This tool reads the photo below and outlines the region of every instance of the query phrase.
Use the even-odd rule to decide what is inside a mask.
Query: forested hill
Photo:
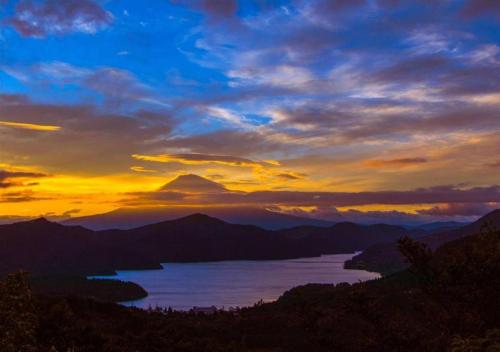
[[[386,243],[378,243],[369,247],[360,254],[354,257],[345,264],[345,267],[349,269],[362,269],[377,272],[386,275],[400,271],[407,267],[404,257],[398,249],[396,241]],[[419,238],[419,241],[434,249],[448,242],[467,236],[479,233],[484,230],[500,228],[500,209],[493,211],[474,222],[460,228],[446,231],[439,231],[429,235]]]
[[[22,274],[11,276],[0,285],[0,345],[4,351],[61,351],[146,352],[160,351],[209,352],[221,351],[274,352],[284,351],[393,352],[452,351],[456,352],[485,351],[498,351],[500,347],[500,246],[500,232],[489,231],[453,241],[433,252],[423,244],[407,238],[399,242],[399,248],[410,262],[409,270],[379,280],[351,285],[307,285],[289,290],[276,303],[264,304],[234,312],[221,312],[211,315],[165,311],[145,311],[86,299],[33,296]]]
[[[366,226],[349,223],[339,223],[327,228],[310,226],[278,231],[266,230],[255,226],[230,224],[202,214],[196,214],[179,219],[163,222],[129,230],[94,231],[78,226],[66,226],[41,219],[7,225],[0,225],[0,275],[22,269],[37,274],[75,274],[80,275],[111,274],[120,269],[156,269],[161,267],[160,262],[208,261],[245,259],[249,260],[278,259],[318,256],[322,254],[348,253],[364,249],[375,243],[393,241],[405,235],[419,233],[402,227],[389,225],[376,225]]]

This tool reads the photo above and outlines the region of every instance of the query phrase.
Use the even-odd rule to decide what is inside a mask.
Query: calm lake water
[[[147,290],[149,296],[140,300],[122,303],[142,308],[155,307],[171,307],[177,310],[188,310],[195,306],[214,306],[222,308],[250,306],[262,299],[265,303],[275,300],[287,290],[293,287],[309,283],[335,283],[346,282],[351,283],[378,278],[379,274],[358,270],[343,270],[343,263],[354,255],[352,254],[342,254],[340,255],[329,255],[313,258],[306,258],[287,260],[257,261],[234,261],[191,263],[163,263],[164,270],[130,271],[119,271],[116,279],[135,282]]]

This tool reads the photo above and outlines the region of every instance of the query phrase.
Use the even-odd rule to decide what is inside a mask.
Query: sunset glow
[[[323,219],[336,219],[339,214],[354,220],[396,218],[423,221],[473,219],[500,205],[500,16],[477,2],[459,0],[430,2],[366,1],[220,1],[33,1],[19,0],[0,3],[0,221],[44,215],[58,219],[101,213],[125,206],[252,206]],[[223,193],[162,192],[161,187],[179,176],[195,174],[225,187]]]

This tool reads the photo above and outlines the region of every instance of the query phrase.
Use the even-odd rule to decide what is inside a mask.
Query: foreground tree
[[[0,344],[2,352],[25,352],[38,351],[36,340],[37,318],[33,296],[28,283],[28,277],[27,273],[21,272],[9,275],[3,282],[0,282]]]

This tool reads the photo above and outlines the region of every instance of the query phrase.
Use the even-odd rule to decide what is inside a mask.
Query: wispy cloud
[[[158,171],[151,169],[150,169],[140,166],[132,166],[129,168],[133,171],[143,173],[154,173]]]
[[[21,0],[9,2],[0,15],[4,24],[1,69],[2,91],[10,94],[0,94],[0,159],[9,165],[28,166],[55,174],[91,176],[96,181],[113,179],[116,189],[142,190],[145,184],[155,189],[173,175],[192,172],[224,176],[223,180],[240,190],[261,192],[229,199],[211,199],[215,202],[245,202],[290,207],[312,204],[326,211],[332,207],[368,204],[374,207],[386,197],[403,202],[427,201],[444,210],[445,204],[483,201],[473,187],[488,188],[498,184],[496,155],[500,154],[500,43],[494,34],[500,30],[498,6],[495,1],[481,0],[422,1],[414,0],[311,0],[289,1],[183,0],[148,2],[148,6],[135,6],[131,0],[121,2],[89,0]],[[434,185],[470,184],[439,193]],[[14,179],[5,179],[4,185],[18,182]],[[45,179],[34,190],[45,188]],[[407,189],[405,196],[393,191]],[[89,213],[90,204],[82,212]]]
[[[181,204],[181,199],[183,204],[208,204],[229,205],[234,204],[260,206],[316,207],[348,207],[372,205],[404,205],[443,204],[500,203],[500,185],[494,185],[487,187],[461,188],[457,186],[440,186],[400,191],[347,192],[267,191],[260,191],[217,194],[197,194],[195,199],[188,194],[177,194],[173,195],[168,192],[137,192],[132,199],[126,200],[132,202],[152,202],[162,204]]]
[[[412,158],[407,158],[385,159],[377,159],[364,161],[363,164],[368,167],[376,168],[391,167],[401,167],[419,164],[427,163],[429,161],[425,158],[421,157],[410,157]]]
[[[62,128],[60,126],[48,125],[44,125],[28,123],[14,122],[4,121],[0,121],[0,126],[4,126],[14,128],[30,130],[46,132],[51,132],[58,131]]]
[[[148,155],[133,154],[132,157],[137,160],[165,163],[179,163],[189,165],[194,165],[217,164],[229,166],[246,167],[265,167],[276,166],[276,162],[273,163],[269,161],[255,161],[248,159],[238,157],[221,155],[199,154],[170,154]]]
[[[66,0],[62,1],[54,0],[44,0],[40,1],[22,0],[16,6],[15,14],[8,22],[22,35],[28,37],[42,38],[50,34],[62,35],[74,32],[80,32],[90,34],[94,34],[110,25],[113,20],[112,14],[106,11],[92,0]]]

